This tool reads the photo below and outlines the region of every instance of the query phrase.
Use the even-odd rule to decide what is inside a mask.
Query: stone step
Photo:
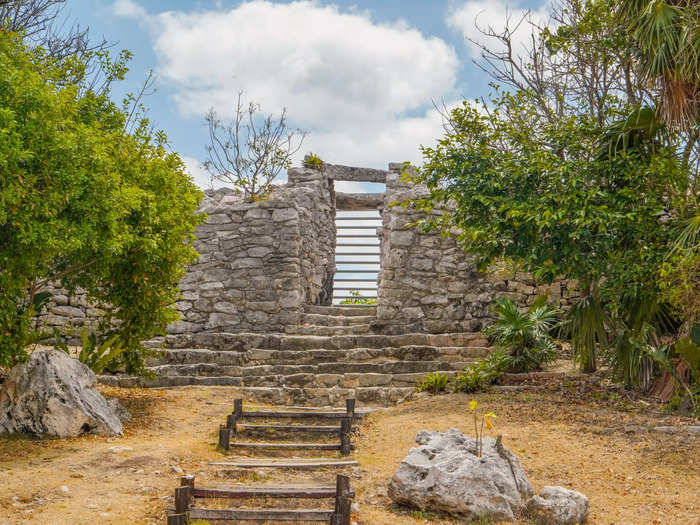
[[[157,375],[151,378],[147,378],[127,376],[100,376],[100,382],[110,386],[133,387],[176,387],[189,385],[208,386],[222,386],[280,388],[299,388],[303,390],[338,388],[346,389],[370,387],[384,387],[413,388],[417,382],[428,373],[432,373],[437,370],[433,369],[411,373],[366,373],[320,374],[302,373],[286,375],[240,376],[214,375],[205,375],[199,370],[193,370],[191,375],[184,375],[184,371],[178,375]],[[459,370],[438,370],[442,374],[453,377]]]
[[[328,375],[339,376],[347,374],[382,374],[427,373],[436,370],[462,370],[470,362],[462,361],[449,362],[443,361],[387,361],[383,362],[356,363],[350,362],[334,362],[304,365],[287,365],[267,364],[251,366],[230,366],[213,363],[181,364],[172,364],[149,367],[149,370],[158,376],[222,376],[243,377],[247,385],[254,378],[260,377],[265,378],[275,376],[293,376]]]
[[[354,325],[334,326],[307,325],[287,326],[285,329],[285,334],[296,335],[329,336],[343,335],[366,334],[370,333],[370,324],[352,324]]]
[[[326,326],[344,326],[360,324],[369,324],[377,318],[372,315],[354,315],[350,316],[340,315],[329,315],[323,314],[305,313],[302,318],[304,323],[313,325]]]
[[[306,335],[243,333],[199,332],[184,334],[173,334],[145,342],[146,346],[153,348],[165,347],[170,348],[205,348],[213,350],[246,350],[254,348],[282,350],[304,350],[319,349],[336,350],[360,348],[383,348],[407,346],[430,346],[443,347],[466,346],[489,346],[482,333],[476,332],[467,332],[436,334],[422,334],[416,333],[397,335],[385,335],[373,334],[322,336]]]
[[[334,362],[359,362],[401,360],[412,361],[464,361],[488,356],[491,350],[487,347],[443,347],[421,346],[405,346],[375,349],[361,348],[346,350],[289,350],[253,349],[246,351],[234,351],[199,349],[167,349],[162,351],[159,356],[147,359],[147,365],[214,363],[222,365],[295,364],[301,365]]]
[[[157,378],[148,382],[141,377],[123,376],[97,376],[101,383],[111,386],[122,387],[168,387],[193,385],[198,386],[224,386],[235,387],[235,394],[253,402],[275,405],[333,406],[343,403],[346,398],[353,397],[364,407],[392,405],[408,397],[415,392],[414,386],[396,387],[354,387],[350,388],[337,386],[316,388],[284,387],[240,387],[240,378],[210,377],[167,377]]]
[[[343,315],[344,316],[376,316],[376,306],[317,306],[309,305],[304,309],[307,313],[337,316]]]

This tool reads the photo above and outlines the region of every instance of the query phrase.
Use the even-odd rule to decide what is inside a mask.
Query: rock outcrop
[[[589,513],[589,500],[584,494],[557,486],[545,486],[539,494],[528,501],[527,506],[527,512],[529,517],[544,525],[577,525],[585,522]]]
[[[33,351],[27,362],[14,367],[0,389],[0,433],[27,433],[42,436],[72,437],[87,433],[103,434],[113,436],[122,434],[122,423],[113,408],[100,393],[92,389],[98,383],[95,374],[86,366],[62,351],[56,350]]]
[[[484,518],[500,521],[511,521],[524,510],[525,503],[533,494],[533,490],[516,457],[498,440],[486,437],[483,441],[483,453],[481,458],[476,455],[476,440],[454,428],[444,432],[419,431],[415,441],[421,446],[411,449],[390,482],[388,493],[390,498],[397,503],[415,506],[423,510],[442,511],[472,519]]]

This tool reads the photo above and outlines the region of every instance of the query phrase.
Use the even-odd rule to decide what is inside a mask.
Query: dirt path
[[[55,440],[0,439],[0,524],[72,524],[112,523],[125,524],[164,523],[164,510],[183,470],[205,484],[214,486],[227,484],[207,462],[222,459],[214,447],[216,429],[231,406],[235,388],[190,388],[167,390],[124,390],[103,388],[105,395],[123,397],[134,415],[123,438],[89,437]],[[555,393],[538,394],[522,393],[506,395],[484,394],[473,397],[499,415],[498,432],[504,434],[504,442],[519,457],[536,491],[545,485],[562,485],[585,492],[592,501],[590,524],[700,524],[700,439],[659,434],[646,431],[660,420],[636,409],[630,412],[592,401],[578,404]],[[455,523],[449,518],[417,513],[391,506],[386,496],[386,483],[409,448],[417,431],[424,428],[440,430],[454,427],[470,432],[465,413],[470,396],[452,395],[420,400],[372,415],[364,427],[357,451],[361,469],[351,473],[360,509],[358,523],[368,525],[430,523]],[[267,474],[260,472],[247,476],[254,482],[329,481],[333,472]]]

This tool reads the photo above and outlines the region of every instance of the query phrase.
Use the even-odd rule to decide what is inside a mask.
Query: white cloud
[[[195,183],[202,189],[210,188],[212,186],[211,176],[202,165],[201,162],[194,158],[186,156],[181,156],[187,170],[194,180]],[[218,186],[215,180],[214,182],[214,187]]]
[[[492,38],[486,37],[481,31],[491,28],[498,33],[502,33],[507,24],[513,32],[512,36],[513,48],[516,53],[521,52],[530,42],[533,28],[524,17],[528,18],[537,25],[545,25],[549,21],[550,9],[549,2],[546,1],[536,9],[519,8],[517,4],[510,4],[505,0],[474,0],[465,2],[451,4],[446,21],[449,26],[459,31],[464,36],[473,56],[477,57],[481,54],[477,43],[492,46],[496,45],[496,41]]]
[[[405,23],[381,24],[373,22],[367,13],[343,10],[313,1],[298,1],[282,4],[261,0],[246,2],[233,9],[149,14],[131,0],[119,0],[114,5],[115,13],[133,18],[145,24],[152,36],[160,78],[174,86],[177,109],[184,115],[202,115],[213,106],[222,117],[231,115],[237,91],[244,90],[247,97],[261,104],[264,112],[278,111],[286,106],[291,122],[312,132],[304,146],[305,151],[311,150],[330,162],[383,167],[390,161],[420,161],[419,144],[431,143],[440,136],[440,118],[430,105],[432,99],[453,98],[458,65],[456,52],[441,39],[427,37]]]

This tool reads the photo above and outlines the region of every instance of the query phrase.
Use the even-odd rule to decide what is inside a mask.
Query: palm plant
[[[565,318],[560,325],[561,329],[568,332],[570,338],[574,360],[578,362],[584,372],[591,373],[596,371],[596,354],[599,347],[606,348],[608,344],[608,329],[612,324],[610,319],[601,301],[597,288],[587,289],[588,293],[569,309]]]
[[[663,120],[670,125],[684,129],[689,129],[697,125],[700,109],[700,3],[696,0],[622,0],[619,5],[618,17],[625,30],[631,37],[635,45],[635,54],[638,59],[638,73],[649,82],[659,85],[661,94],[659,113]]]
[[[557,347],[550,334],[557,321],[558,310],[546,304],[546,297],[539,297],[524,314],[520,311],[517,304],[509,299],[503,298],[497,300],[493,310],[497,317],[493,324],[486,329],[487,334],[497,346],[509,352],[511,357],[510,370],[518,372],[524,372],[541,369],[543,365],[553,361],[557,354]]]

